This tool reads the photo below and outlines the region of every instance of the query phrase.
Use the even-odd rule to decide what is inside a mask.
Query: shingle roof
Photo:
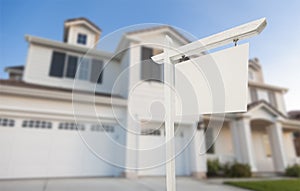
[[[24,70],[24,66],[22,65],[18,65],[20,66],[10,66],[5,68],[5,72],[6,71],[10,69]]]
[[[98,26],[88,19],[84,17],[77,17],[79,18],[74,18],[65,20],[65,23],[70,22],[77,21],[81,21],[82,20],[87,22],[100,31],[102,31]]]

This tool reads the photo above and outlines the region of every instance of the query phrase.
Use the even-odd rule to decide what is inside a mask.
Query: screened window
[[[90,59],[86,58],[82,58],[80,61],[79,66],[79,70],[78,79],[84,80],[88,80],[89,78],[89,73],[90,67],[89,69],[90,63]]]
[[[66,77],[70,78],[74,78],[76,74],[78,59],[76,56],[68,56],[67,69],[66,73]]]
[[[100,84],[102,83],[103,73],[103,61],[101,60],[92,59],[92,63],[91,67],[92,65],[90,80],[92,82]]]
[[[54,51],[52,55],[50,70],[50,71],[49,75],[55,77],[63,77],[65,62],[65,60],[66,54],[64,53]]]
[[[79,33],[77,37],[77,43],[79,44],[83,44],[84,46],[87,42],[87,36],[88,35]]]
[[[142,53],[141,57],[142,61],[141,66],[141,78],[142,80],[151,81],[158,81],[162,82],[163,80],[163,66],[164,65],[155,63],[151,58],[152,56],[157,54],[161,52],[159,50],[146,47],[142,47],[141,53]]]

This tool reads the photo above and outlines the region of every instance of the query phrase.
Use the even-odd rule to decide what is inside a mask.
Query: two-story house
[[[165,142],[163,96],[163,67],[151,61],[149,57],[162,52],[166,34],[172,37],[174,48],[187,44],[189,40],[172,27],[161,26],[127,32],[122,36],[115,52],[100,51],[95,46],[100,39],[101,29],[85,18],[65,20],[64,27],[63,42],[55,41],[28,35],[25,38],[29,45],[26,65],[5,68],[10,78],[0,80],[1,87],[0,124],[0,178],[62,177],[107,176],[121,176],[132,177],[165,175]],[[299,162],[293,141],[293,133],[300,130],[300,122],[287,118],[283,96],[287,89],[264,83],[261,65],[257,59],[249,60],[249,86],[248,113],[227,114],[223,127],[219,132],[213,129],[205,132],[209,116],[202,116],[199,124],[199,118],[187,118],[175,119],[176,175],[204,177],[206,172],[206,159],[218,158],[222,163],[236,161],[249,164],[254,173],[283,172],[287,165]],[[207,154],[199,154],[200,150],[204,151],[208,150]]]

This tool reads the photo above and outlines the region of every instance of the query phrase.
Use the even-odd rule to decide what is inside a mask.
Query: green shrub
[[[214,159],[216,160],[207,160],[207,175],[208,177],[217,176],[221,168],[221,166],[218,159]]]
[[[251,169],[249,165],[247,164],[235,163],[231,165],[228,163],[223,166],[223,169],[225,176],[230,177],[251,177]]]
[[[285,176],[296,177],[300,177],[300,165],[295,164],[295,165],[287,167],[286,170],[285,174],[287,175]]]
[[[207,176],[210,177],[222,176],[231,177],[251,177],[251,169],[249,165],[235,162],[233,164],[229,163],[224,164],[220,164],[218,159],[214,159],[216,160],[207,160]]]

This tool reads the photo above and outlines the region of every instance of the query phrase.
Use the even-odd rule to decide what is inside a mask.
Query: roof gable
[[[276,108],[274,107],[270,104],[264,100],[259,100],[261,101],[254,102],[250,104],[248,104],[248,113],[252,113],[256,111],[257,110],[262,109],[266,112],[270,114],[275,117],[279,117],[286,118],[286,115],[285,115]]]
[[[152,43],[159,42],[161,45],[164,41],[165,35],[167,35],[171,37],[175,42],[175,46],[181,46],[191,42],[189,39],[177,31],[177,30],[170,26],[166,25],[161,25],[163,26],[159,26],[141,29],[128,32],[123,35],[120,42],[119,43],[117,49],[116,47],[116,52],[122,51],[123,49],[127,48],[126,46],[130,41],[137,42]]]

